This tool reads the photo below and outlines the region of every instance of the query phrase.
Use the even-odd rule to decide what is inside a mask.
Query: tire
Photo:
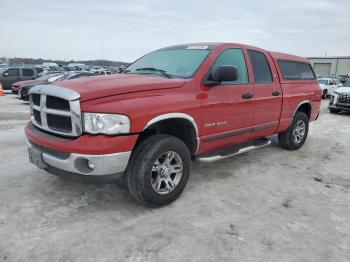
[[[278,135],[278,139],[281,147],[288,150],[296,150],[302,147],[307,137],[309,128],[309,120],[306,114],[302,112],[297,111],[294,117],[290,126],[286,131],[279,134]],[[302,133],[301,128],[304,124],[304,130],[303,135],[301,135]],[[299,126],[300,130],[299,135],[297,135],[298,130],[296,130]]]
[[[181,140],[175,137],[167,135],[154,135],[144,140],[137,146],[132,155],[126,171],[127,184],[130,192],[133,197],[144,205],[156,207],[162,206],[170,203],[179,197],[186,185],[190,175],[191,163],[191,155],[188,148]],[[179,171],[182,167],[182,175],[178,172],[170,172],[175,169],[176,165]],[[172,160],[168,163],[167,161],[173,156]]]
[[[326,99],[328,94],[328,91],[327,90],[323,90],[322,95],[322,99]]]
[[[339,109],[329,109],[330,113],[338,113],[342,110]]]

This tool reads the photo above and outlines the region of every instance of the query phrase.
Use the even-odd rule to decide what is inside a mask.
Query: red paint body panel
[[[212,51],[191,79],[172,79],[144,75],[126,74],[99,76],[60,82],[54,84],[75,90],[81,95],[81,112],[90,112],[114,113],[127,115],[131,120],[131,133],[136,134],[141,133],[149,121],[158,116],[169,113],[184,113],[192,117],[197,124],[200,143],[198,153],[203,153],[211,151],[285,131],[290,125],[292,118],[300,103],[310,103],[312,107],[310,121],[314,121],[320,112],[321,92],[316,80],[304,80],[292,81],[283,79],[282,75],[277,65],[278,58],[307,63],[306,59],[301,57],[268,51],[259,48],[238,44],[202,43],[198,45],[209,45],[214,47]],[[84,135],[76,139],[63,142],[40,136],[34,132],[27,125],[26,132],[27,137],[35,143],[60,151],[99,154],[113,153],[132,150],[136,142],[138,135],[122,136],[98,136]],[[212,87],[205,86],[203,82],[217,57],[227,48],[241,48],[245,56],[249,77],[249,83],[242,85],[219,85]],[[266,56],[272,72],[273,84],[255,84],[252,66],[246,49],[251,49],[263,52]],[[248,100],[242,99],[243,93],[253,93],[255,98]],[[280,96],[272,96],[272,91],[280,91]],[[212,123],[225,123],[225,124],[206,127]],[[247,133],[242,131],[249,129],[255,130]],[[213,137],[222,137],[214,140]]]
[[[184,84],[184,79],[167,79],[163,77],[158,77],[134,74],[118,74],[114,75],[93,76],[86,78],[80,78],[67,81],[63,81],[59,83],[59,86],[70,88],[78,92],[81,96],[80,100],[85,101],[102,97],[132,93],[144,91],[157,90],[180,87]]]
[[[17,92],[24,86],[31,84],[42,84],[47,82],[48,81],[36,80],[25,80],[27,81],[22,81],[16,82],[13,84],[11,89],[13,92]]]
[[[118,152],[132,151],[139,135],[117,136],[93,135],[85,134],[75,139],[71,139],[57,138],[53,139],[51,135],[47,135],[42,132],[38,131],[33,127],[31,123],[28,123],[25,128],[25,132],[26,136],[31,142],[59,152],[74,153],[84,154],[91,155],[112,154]]]

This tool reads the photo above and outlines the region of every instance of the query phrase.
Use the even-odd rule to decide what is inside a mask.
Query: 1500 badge
[[[204,124],[204,126],[205,128],[214,127],[227,125],[227,121],[224,121],[220,122],[208,123]]]

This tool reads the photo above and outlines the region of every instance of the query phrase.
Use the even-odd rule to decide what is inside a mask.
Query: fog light
[[[94,170],[95,169],[95,165],[89,160],[88,161],[88,165],[89,169]]]

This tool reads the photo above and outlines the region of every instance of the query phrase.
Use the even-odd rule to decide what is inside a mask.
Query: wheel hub
[[[153,165],[151,177],[151,182],[152,186],[156,193],[163,194],[168,194],[176,188],[180,181],[183,173],[183,163],[181,158],[179,154],[173,151],[168,151],[168,152],[161,154],[157,159]]]
[[[296,124],[293,131],[293,141],[297,144],[301,143],[304,138],[306,129],[306,126],[304,122],[305,121],[299,120]]]

